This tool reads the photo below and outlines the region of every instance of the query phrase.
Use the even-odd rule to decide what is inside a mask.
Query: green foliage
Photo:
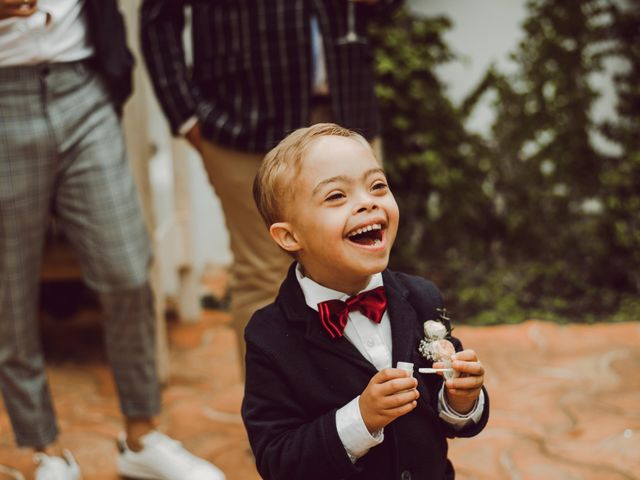
[[[456,58],[442,38],[451,23],[445,18],[414,18],[402,10],[391,23],[372,29],[376,52],[380,104],[383,117],[386,168],[401,210],[401,226],[391,267],[433,278],[446,294],[448,304],[460,320],[483,324],[516,322],[533,316],[563,321],[583,321],[639,319],[640,261],[640,93],[640,16],[638,7],[620,10],[612,0],[541,0],[528,2],[529,15],[523,26],[527,36],[512,55],[519,68],[514,75],[505,75],[492,68],[460,107],[453,106],[434,71],[437,66]],[[615,79],[620,101],[616,121],[597,125],[591,117],[591,109],[599,93],[590,85],[592,76],[602,71],[605,60],[622,58],[631,67]],[[489,91],[493,96],[496,116],[488,140],[466,130],[464,124],[476,104]],[[603,153],[592,145],[595,131],[617,145],[619,154]]]

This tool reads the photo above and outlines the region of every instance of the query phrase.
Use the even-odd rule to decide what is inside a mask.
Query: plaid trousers
[[[134,182],[128,166],[120,122],[103,83],[86,62],[30,66],[0,67],[0,386],[18,446],[43,447],[56,439],[58,429],[46,377],[37,319],[39,277],[45,233],[51,214],[55,216],[75,250],[86,283],[97,292],[105,314],[105,339],[107,355],[112,366],[123,414],[130,417],[151,417],[159,411],[159,386],[155,364],[155,328],[152,296],[148,281],[148,267],[151,254]]]

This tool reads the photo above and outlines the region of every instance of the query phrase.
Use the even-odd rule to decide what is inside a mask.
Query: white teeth
[[[348,235],[350,237],[361,234],[365,232],[366,232],[374,230],[381,230],[383,225],[379,224],[373,224],[363,227],[362,227],[352,232]]]

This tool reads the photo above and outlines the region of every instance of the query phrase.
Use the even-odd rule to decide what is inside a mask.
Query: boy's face
[[[285,207],[289,221],[275,224],[271,227],[272,236],[285,249],[296,253],[304,268],[305,274],[324,286],[347,293],[353,294],[365,287],[371,275],[386,269],[390,252],[396,236],[399,217],[398,207],[388,185],[384,174],[370,149],[353,139],[339,136],[325,136],[314,141],[303,161],[300,175],[294,179],[290,187],[294,189],[293,204]]]

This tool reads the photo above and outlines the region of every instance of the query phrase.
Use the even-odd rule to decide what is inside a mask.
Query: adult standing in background
[[[104,311],[106,349],[113,371],[126,431],[119,441],[118,471],[131,478],[153,478],[167,480],[219,480],[225,477],[216,467],[190,454],[173,440],[155,430],[153,417],[160,411],[160,398],[155,356],[155,324],[152,295],[148,279],[150,248],[133,180],[127,160],[119,117],[123,103],[130,93],[133,60],[126,46],[124,25],[115,0],[0,0],[0,386],[18,445],[36,449],[37,480],[76,480],[82,477],[74,457],[57,444],[58,428],[48,385],[39,334],[37,308],[40,270],[45,233],[51,216],[55,216],[76,251],[86,283],[97,292]]]
[[[143,52],[154,88],[174,135],[183,134],[202,156],[205,169],[224,210],[233,255],[231,313],[242,365],[244,361],[243,330],[253,312],[272,301],[291,261],[271,240],[253,201],[252,183],[264,154],[294,129],[319,122],[332,121],[361,133],[371,141],[379,135],[380,127],[374,90],[371,49],[362,35],[367,19],[374,15],[386,15],[400,4],[401,0],[232,0],[225,1],[189,0],[143,0],[141,12],[141,29]],[[193,68],[187,68],[183,44],[184,6],[192,5]],[[349,9],[353,12],[355,42],[347,38]]]

